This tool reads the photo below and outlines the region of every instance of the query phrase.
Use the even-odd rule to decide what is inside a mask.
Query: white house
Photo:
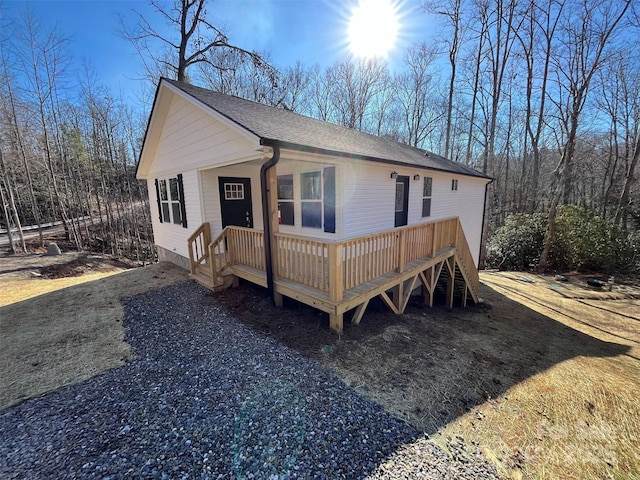
[[[225,273],[268,286],[278,304],[284,294],[329,312],[333,330],[342,330],[342,313],[357,307],[354,321],[359,321],[370,298],[379,294],[397,314],[404,310],[409,292],[421,283],[428,299],[444,266],[450,280],[452,301],[455,275],[463,277],[465,303],[468,292],[476,300],[477,265],[480,248],[486,187],[490,178],[468,167],[423,150],[279,109],[167,79],[161,79],[152,110],[136,175],[148,183],[155,241],[160,258],[191,269],[193,278],[215,289],[223,286]],[[382,281],[390,272],[395,272],[394,280]],[[364,294],[351,292],[356,289],[367,290]]]

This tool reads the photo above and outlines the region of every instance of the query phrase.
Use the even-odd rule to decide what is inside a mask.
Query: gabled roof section
[[[157,88],[145,133],[144,140],[136,171],[137,177],[142,179],[146,178],[153,163],[156,159],[157,150],[173,102],[177,97],[206,113],[207,118],[219,122],[254,144],[256,150],[261,149],[260,142],[260,137],[254,134],[237,122],[231,120],[204,102],[200,101],[184,89],[185,84],[170,81],[162,78]]]
[[[402,144],[388,138],[376,136],[301,115],[294,112],[265,105],[237,97],[216,92],[173,80],[164,79],[160,82],[166,82],[176,87],[263,140],[280,142],[283,148],[298,150],[314,151],[374,161],[414,166],[489,179],[486,175],[466,166],[425,150]]]

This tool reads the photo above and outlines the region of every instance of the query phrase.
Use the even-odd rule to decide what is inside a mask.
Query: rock
[[[44,256],[52,256],[61,255],[61,251],[59,247],[56,243],[49,243],[47,247],[47,251]]]

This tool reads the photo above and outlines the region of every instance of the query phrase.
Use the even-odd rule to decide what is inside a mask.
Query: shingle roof
[[[350,156],[385,162],[417,166],[471,176],[489,178],[476,170],[433,153],[399,143],[389,138],[379,137],[298,114],[294,112],[265,105],[237,97],[216,92],[165,78],[161,80],[176,87],[200,102],[262,139],[276,140],[284,144],[283,148],[318,149],[344,156]]]

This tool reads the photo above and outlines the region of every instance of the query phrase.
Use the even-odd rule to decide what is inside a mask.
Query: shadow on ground
[[[279,341],[333,369],[349,386],[383,404],[385,408],[430,435],[475,407],[500,396],[517,384],[564,361],[577,357],[612,357],[627,353],[631,347],[622,344],[606,342],[580,332],[514,301],[483,285],[481,289],[482,304],[447,309],[444,305],[444,298],[437,298],[434,308],[423,307],[420,297],[413,298],[404,315],[395,316],[380,302],[371,302],[359,326],[350,325],[345,317],[345,333],[339,337],[328,330],[328,316],[289,299],[281,310],[272,306],[264,289],[244,283],[241,288],[219,293],[216,298],[246,324],[275,338]]]

